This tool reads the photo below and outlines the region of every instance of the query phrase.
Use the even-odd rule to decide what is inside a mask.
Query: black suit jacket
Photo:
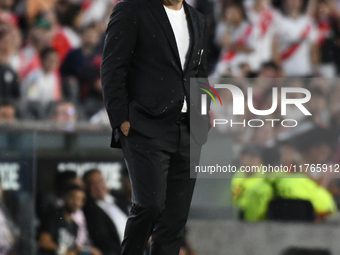
[[[93,199],[88,196],[85,205],[83,209],[86,220],[88,232],[91,240],[94,246],[101,250],[104,255],[119,255],[121,251],[121,245],[119,236],[115,225],[108,214],[99,207]],[[120,207],[124,213],[127,213],[125,208],[121,208],[120,205],[116,203],[117,206]]]
[[[206,143],[207,133],[210,128],[209,115],[200,116],[200,96],[202,91],[198,89],[190,89],[190,78],[197,77],[206,77],[206,59],[205,38],[206,22],[204,16],[185,2],[183,2],[188,22],[191,40],[189,56],[185,70],[183,72],[181,65],[175,37],[170,23],[161,0],[123,0],[114,7],[111,15],[106,34],[101,71],[102,86],[105,104],[114,133],[111,145],[113,147],[119,147],[117,131],[120,124],[129,119],[132,128],[149,137],[156,138],[161,136],[174,125],[180,115],[185,95],[188,105],[188,112],[195,121],[195,125],[190,129],[196,141],[201,144]]]

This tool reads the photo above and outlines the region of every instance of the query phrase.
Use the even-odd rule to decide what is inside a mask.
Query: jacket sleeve
[[[131,8],[130,3],[120,2],[113,8],[106,32],[101,70],[101,79],[103,91],[104,103],[113,129],[117,128],[122,123],[128,119],[128,96],[126,82],[126,78],[132,57],[133,57],[137,36],[137,25],[136,18]]]

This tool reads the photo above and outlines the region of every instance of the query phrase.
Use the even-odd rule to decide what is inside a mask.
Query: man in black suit
[[[202,144],[206,142],[210,121],[208,115],[200,115],[200,89],[190,89],[190,78],[206,77],[205,68],[206,63],[204,49],[206,23],[203,16],[182,0],[123,0],[114,7],[107,29],[101,71],[102,84],[105,104],[113,131],[111,147],[122,147],[132,186],[132,206],[126,226],[121,255],[141,255],[150,236],[152,236],[150,252],[153,255],[178,255],[188,214],[196,178],[190,178],[190,170],[198,163]]]
[[[121,251],[120,243],[124,235],[124,229],[128,213],[125,204],[118,200],[110,194],[102,175],[100,171],[95,169],[86,172],[83,177],[87,193],[87,197],[85,205],[83,209],[87,224],[88,231],[90,238],[95,246],[101,251],[103,255],[119,255]]]

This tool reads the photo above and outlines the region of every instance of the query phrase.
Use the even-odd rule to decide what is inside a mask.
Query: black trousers
[[[147,243],[148,239],[152,236],[150,251],[150,255],[178,255],[184,232],[196,179],[190,177],[190,168],[198,164],[201,151],[201,145],[197,144],[190,136],[188,121],[183,121],[173,125],[173,129],[164,136],[160,138],[152,139],[139,133],[135,129],[130,129],[128,136],[124,136],[120,131],[120,139],[132,186],[132,199],[133,203],[128,220],[126,225],[125,234],[122,244],[122,255],[142,255]]]

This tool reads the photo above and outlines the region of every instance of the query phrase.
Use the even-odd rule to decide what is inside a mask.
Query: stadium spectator
[[[8,255],[13,248],[15,243],[15,239],[14,226],[12,221],[6,211],[3,199],[3,192],[1,184],[1,180],[0,183],[0,255]]]
[[[319,52],[317,42],[318,34],[317,29],[311,17],[308,16],[302,12],[303,2],[302,0],[288,0],[284,2],[284,16],[281,20],[277,32],[279,48],[280,60],[283,70],[286,76],[295,77],[310,77],[317,73],[318,73],[319,57]]]
[[[16,110],[14,106],[12,104],[8,103],[4,102],[6,103],[0,103],[0,122],[7,123],[7,124],[14,123],[16,120]]]
[[[17,73],[20,72],[20,68],[21,62],[20,52],[22,45],[23,41],[22,37],[21,32],[17,27],[12,27],[11,30],[12,43],[11,43],[9,59],[9,64]]]
[[[12,42],[11,38],[11,34],[8,26],[4,26],[0,24],[0,101],[9,100],[16,100],[20,98],[20,86],[17,73],[9,66],[8,59],[10,55],[11,44]]]
[[[247,19],[244,7],[241,3],[233,3],[227,7],[225,11],[223,20],[218,24],[216,32],[216,42],[222,46],[222,53],[219,61],[216,66],[215,70],[211,77],[220,78],[224,76],[236,76],[240,75],[240,65],[249,62],[249,54],[253,52],[256,46],[256,29]]]
[[[63,80],[63,85],[65,93],[65,96],[72,100],[79,100],[83,101],[90,96],[101,96],[101,91],[97,91],[96,82],[98,82],[99,72],[100,58],[96,48],[99,42],[99,36],[96,25],[92,24],[82,30],[81,37],[81,47],[70,51],[63,62],[60,69]],[[76,88],[70,86],[76,86]]]
[[[278,66],[275,62],[270,61],[268,62],[264,62],[261,66],[258,76],[258,78],[280,78],[282,77],[280,71],[280,70]]]
[[[64,101],[58,101],[54,107],[53,114],[52,118],[54,122],[62,124],[70,124],[74,125],[77,120],[77,111],[75,106],[72,102]]]
[[[336,59],[335,57],[337,53],[336,44],[337,39],[340,35],[339,14],[334,7],[334,1],[319,0],[317,1],[316,14],[316,20],[319,32],[317,42],[320,49],[320,63],[319,70],[323,77],[329,78],[333,78],[337,75],[336,64]]]
[[[63,61],[70,50],[80,47],[80,39],[78,34],[70,27],[60,25],[56,17],[56,13],[52,11],[47,11],[43,13],[38,21],[42,22],[46,22],[50,29],[52,38],[51,39],[51,45],[58,53],[60,63]]]
[[[20,55],[20,67],[19,69],[20,79],[23,80],[27,77],[28,74],[40,68],[41,68],[41,63],[39,53],[44,49],[51,46],[52,35],[48,24],[39,24],[39,23],[30,29],[28,37],[28,42],[26,46],[21,50]]]
[[[103,255],[114,255],[119,254],[121,249],[120,244],[124,235],[124,230],[127,218],[126,208],[118,205],[121,204],[110,194],[102,175],[99,170],[93,169],[95,170],[90,170],[84,174],[83,178],[86,188],[88,196],[84,208],[85,217],[86,217],[89,234],[94,245],[99,248]]]
[[[17,26],[18,24],[18,18],[12,11],[13,5],[14,7],[15,1],[13,0],[3,0],[1,1],[0,2],[0,20],[1,22],[5,22],[10,24],[13,26]]]
[[[249,18],[250,22],[256,26],[259,31],[257,35],[256,41],[256,45],[254,51],[250,56],[250,63],[252,71],[258,71],[263,63],[271,61],[273,59],[275,59],[278,52],[274,39],[276,30],[280,24],[281,16],[278,11],[274,9],[271,5],[271,1],[267,0],[256,0],[251,4],[246,5],[247,15]]]
[[[81,18],[82,14],[81,9],[81,5],[78,0],[78,2],[70,0],[58,0],[55,5],[55,9],[54,10],[57,16],[59,22],[61,26],[63,26],[71,28],[77,28],[79,23],[78,19]]]
[[[5,31],[5,37],[2,42],[1,49],[1,62],[10,66],[16,73],[19,69],[20,61],[19,51],[22,43],[20,31],[17,27],[14,26],[9,23],[3,22],[0,21],[0,29],[1,31]]]
[[[61,91],[61,87],[59,74],[57,71],[58,63],[58,57],[57,53],[54,49],[50,48],[46,48],[40,52],[40,56],[41,68],[38,68],[29,73],[22,83],[22,96],[25,101],[39,103],[40,106],[45,108],[52,102],[58,101],[62,98]]]
[[[40,255],[58,254],[67,255],[76,255],[82,248],[78,246],[76,241],[78,236],[78,226],[72,217],[72,213],[73,213],[82,208],[84,202],[85,194],[82,188],[76,185],[66,187],[63,193],[63,199],[64,205],[60,208],[56,209],[48,218],[45,218],[46,221],[42,223],[41,228],[41,232],[39,238]]]
[[[72,185],[76,185],[84,189],[84,184],[81,178],[77,176],[76,172],[68,170],[63,172],[58,173],[55,179],[55,189],[54,193],[49,194],[45,197],[44,197],[42,202],[46,204],[44,207],[49,207],[41,214],[45,215],[42,217],[48,217],[55,210],[64,206],[64,201],[62,198],[64,190],[68,187]],[[94,255],[101,255],[100,251],[94,247],[91,246],[91,242],[88,235],[87,227],[85,217],[82,209],[78,209],[71,214],[73,220],[78,226],[78,232],[77,236],[76,243],[79,247],[82,247],[82,251],[90,251]]]
[[[50,1],[42,0],[27,0],[27,12],[28,22],[31,24],[33,24],[37,16],[42,13],[46,11],[53,10],[56,2],[58,1],[56,0],[48,0]]]
[[[234,174],[231,184],[233,203],[240,211],[239,218],[248,221],[256,221],[265,220],[269,202],[274,198],[274,190],[272,186],[261,172],[249,171],[248,172],[244,171],[246,167],[254,169],[259,167],[263,164],[261,148],[255,145],[251,145],[244,147],[240,154],[240,170]],[[240,171],[242,167],[243,171]]]

